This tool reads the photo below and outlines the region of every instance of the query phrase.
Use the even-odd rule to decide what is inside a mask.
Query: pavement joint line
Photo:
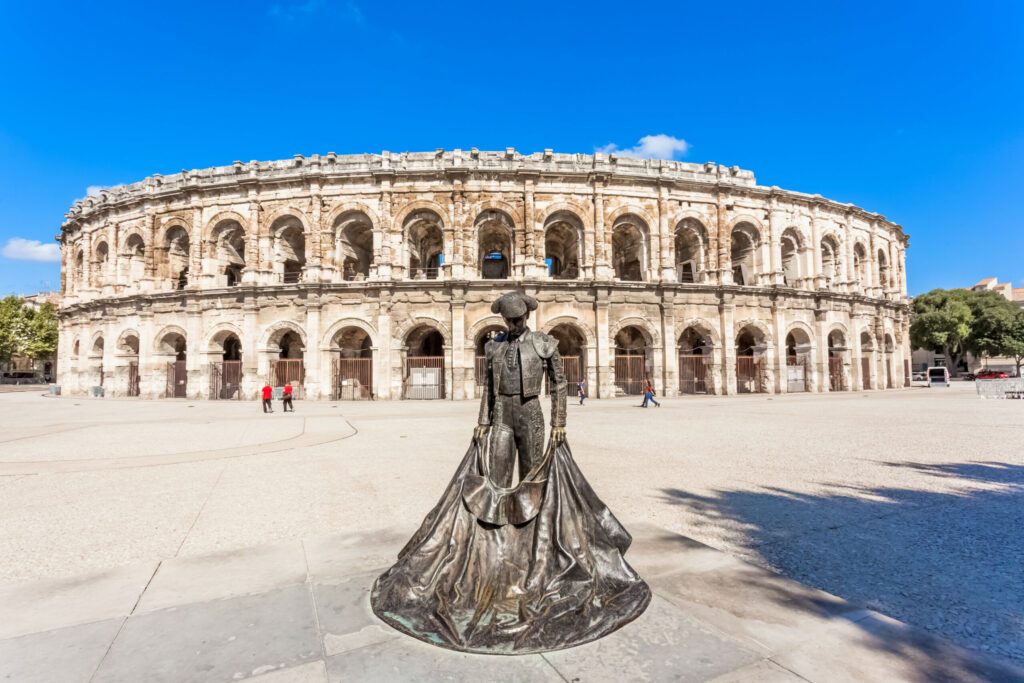
[[[207,494],[200,508],[181,541],[173,557],[177,558],[181,550],[199,519],[218,484],[227,468],[227,464],[225,463]]]
[[[773,655],[763,660],[770,662],[775,665],[800,679],[809,683],[815,683],[811,680],[801,675],[789,668],[781,664],[773,658],[778,655]]]
[[[103,663],[106,659],[114,644],[121,633],[128,620],[128,615],[122,618],[120,626],[108,645],[102,657],[101,657],[89,679],[89,683],[93,682]]]
[[[130,611],[128,616],[132,616],[140,603],[142,598],[161,567],[163,562],[162,558],[157,563],[156,567],[137,598]]]
[[[323,631],[320,622],[315,593],[310,572],[305,539],[300,539],[300,544],[302,548],[304,562],[306,569],[306,578],[305,583],[307,585],[312,607],[314,619],[314,623],[321,651],[323,661],[326,663],[327,657]]]
[[[572,683],[567,677],[561,673],[558,669],[547,657],[547,653],[541,652],[543,653],[539,653],[541,658],[556,674],[560,679],[566,683]]]

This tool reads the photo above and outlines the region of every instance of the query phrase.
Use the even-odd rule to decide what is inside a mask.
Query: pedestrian
[[[644,399],[641,407],[648,408],[648,402],[652,402],[656,407],[660,407],[660,403],[654,398],[655,394],[654,388],[649,379],[645,377],[643,391],[644,389]]]
[[[272,396],[273,390],[269,383],[266,383],[262,390],[262,395],[263,413],[273,413],[272,402]]]
[[[584,402],[587,397],[587,383],[585,379],[582,379],[578,384],[579,405],[584,405]]]
[[[293,388],[290,382],[286,382],[283,391],[283,408],[284,412],[294,412],[293,399]]]

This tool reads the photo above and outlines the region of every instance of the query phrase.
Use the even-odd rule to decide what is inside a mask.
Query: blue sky
[[[0,270],[0,293],[27,292],[59,285],[58,264],[22,259],[43,257],[59,229],[65,210],[90,187],[136,181],[152,173],[303,154],[476,148],[588,152],[612,144],[628,149],[644,136],[662,134],[687,141],[674,157],[753,169],[759,183],[823,195],[876,211],[903,225],[912,238],[907,268],[912,295],[937,287],[967,286],[988,275],[1024,285],[1024,2],[588,3],[577,8],[551,3],[380,3],[319,0],[175,3],[20,3],[4,0],[0,5],[0,250]]]

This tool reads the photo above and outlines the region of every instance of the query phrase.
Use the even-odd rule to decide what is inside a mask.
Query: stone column
[[[609,299],[609,291],[605,289],[596,289],[595,293],[596,347],[595,365],[597,369],[597,397],[602,398],[611,398],[615,396],[613,366],[614,358],[610,340]]]
[[[203,215],[201,206],[198,205],[198,197],[194,198],[189,236],[190,241],[188,258],[189,268],[187,288],[196,290],[200,287],[203,276],[202,259],[202,249],[203,245],[202,236]]]
[[[659,189],[658,208],[658,227],[661,243],[661,270],[660,277],[663,282],[675,282],[677,278],[675,271],[674,246],[674,238],[673,227],[670,223],[670,208],[668,200],[668,188],[662,185]],[[668,346],[666,339],[666,347]]]
[[[305,271],[302,275],[302,282],[323,282],[322,272],[323,258],[321,237],[323,213],[320,184],[316,179],[310,179],[309,191],[311,195],[310,218],[311,223],[308,227],[309,234],[305,236],[307,242]],[[315,350],[317,346],[309,343],[309,347]]]
[[[828,339],[826,311],[819,308],[815,313],[815,330],[817,339],[815,344],[816,366],[816,388],[818,392],[826,393],[830,391],[828,349]]]
[[[242,304],[242,330],[243,336],[241,340],[242,350],[242,373],[241,390],[243,399],[253,399],[257,398],[262,387],[264,378],[259,375],[258,368],[258,305],[255,298],[257,293],[253,290],[245,293],[245,298]]]
[[[258,201],[252,200],[249,204],[249,216],[245,259],[246,263],[243,271],[242,282],[250,285],[264,282],[262,275],[263,265],[261,250],[262,242],[260,235],[262,208]]]
[[[521,260],[522,264],[518,271],[524,277],[532,278],[540,276],[543,272],[541,265],[544,256],[543,237],[538,248],[537,227],[535,223],[535,189],[536,179],[532,176],[524,176],[524,207],[522,220],[524,237],[524,253],[514,260]]]
[[[674,292],[666,291],[662,293],[661,310],[661,329],[663,344],[663,363],[664,373],[662,379],[663,383],[662,392],[665,397],[678,395],[679,382],[678,377],[678,348],[675,327],[675,307]]]
[[[778,209],[778,199],[773,196],[770,203],[768,226],[768,238],[770,255],[769,274],[768,282],[774,286],[782,286],[784,282],[784,274],[782,269],[781,252],[781,234],[784,229],[784,219]]]
[[[374,352],[374,391],[376,397],[384,400],[400,398],[400,394],[393,392],[393,369],[397,354],[392,339],[392,327],[390,293],[382,290],[378,301],[377,322],[377,348]]]
[[[826,288],[826,281],[823,274],[822,256],[821,252],[822,232],[822,222],[819,214],[820,210],[818,205],[812,206],[811,227],[811,261],[813,270],[809,275],[813,277],[814,289],[818,290]]]
[[[92,290],[92,262],[93,258],[92,243],[92,233],[83,233],[81,241],[84,256],[83,259],[82,285],[81,290]]]
[[[721,358],[722,377],[721,388],[721,394],[726,395],[737,394],[736,363],[736,349],[734,325],[734,319],[735,307],[732,301],[732,295],[727,295],[719,306],[720,337],[722,341]]]
[[[465,308],[464,289],[453,286],[451,294],[450,307],[450,326],[452,338],[451,346],[452,388],[451,399],[460,400],[473,396],[473,358],[471,353],[468,366],[465,351]]]
[[[595,279],[602,280],[610,280],[613,276],[613,271],[609,258],[609,240],[605,233],[604,216],[604,178],[594,179],[594,210],[595,254],[596,258]]]
[[[731,235],[729,231],[728,220],[727,195],[722,191],[717,191],[716,196],[716,228],[718,247],[718,282],[725,286],[733,284],[731,256]]]
[[[304,382],[304,391],[306,399],[315,400],[321,398],[323,386],[330,386],[329,379],[325,385],[322,381],[320,344],[321,332],[321,302],[319,296],[315,294],[310,296],[305,305],[306,311],[306,349],[303,356],[305,377]]]
[[[208,387],[207,379],[204,373],[208,370],[201,365],[206,356],[203,352],[202,343],[203,332],[201,311],[196,303],[188,303],[186,310],[186,362],[187,384],[187,399],[198,399],[205,398],[203,391]]]
[[[402,261],[404,254],[400,240],[396,242],[394,235],[392,197],[390,190],[390,179],[382,176],[379,180],[381,187],[379,202],[379,216],[380,224],[375,231],[374,243],[376,247],[379,232],[380,248],[380,262],[377,268],[377,276],[379,280],[400,279],[405,277],[406,271]],[[390,348],[388,344],[382,345],[385,349]]]

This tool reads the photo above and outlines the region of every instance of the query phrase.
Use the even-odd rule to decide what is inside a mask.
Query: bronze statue
[[[376,580],[371,599],[374,612],[391,626],[425,642],[460,651],[501,654],[537,653],[574,646],[600,638],[641,615],[650,600],[650,589],[623,558],[632,538],[595,494],[573,460],[566,438],[566,385],[555,338],[527,329],[528,314],[538,303],[524,294],[510,291],[493,303],[491,311],[501,314],[509,330],[486,344],[487,374],[478,423],[471,445],[444,495],[400,553],[396,564]],[[546,374],[551,395],[551,435],[544,449],[544,425],[540,399]],[[513,472],[518,461],[519,483],[513,487]]]

